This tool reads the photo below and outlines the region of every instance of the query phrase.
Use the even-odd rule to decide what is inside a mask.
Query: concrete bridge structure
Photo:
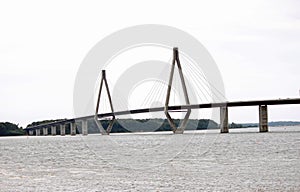
[[[54,136],[57,134],[57,128],[59,128],[60,135],[64,136],[66,133],[66,124],[70,126],[70,135],[76,135],[76,122],[81,122],[81,133],[84,135],[88,135],[88,120],[94,120],[99,128],[102,135],[108,135],[111,131],[116,116],[145,113],[165,111],[164,112],[174,134],[178,134],[183,133],[187,125],[191,110],[195,109],[216,108],[220,108],[220,133],[229,133],[228,118],[229,108],[233,107],[254,106],[258,106],[259,116],[259,132],[268,132],[268,105],[277,105],[300,104],[300,98],[292,99],[261,100],[245,101],[224,102],[214,103],[194,104],[190,104],[188,93],[181,67],[179,57],[178,48],[173,48],[173,58],[169,80],[167,95],[165,102],[165,106],[161,107],[148,108],[120,111],[114,111],[113,102],[111,98],[106,76],[105,70],[102,71],[102,75],[95,114],[88,116],[69,119],[28,127],[25,129],[29,135],[34,135],[38,136],[41,135],[41,130],[44,136],[50,134]],[[182,88],[184,95],[185,101],[184,105],[169,106],[170,95],[174,73],[175,66],[177,66],[180,77]],[[99,113],[99,104],[103,86],[105,86],[108,95],[111,112],[109,113]],[[168,112],[184,110],[186,114],[181,124],[177,127]],[[101,118],[112,117],[112,119],[107,129],[105,131],[100,122]],[[47,133],[50,128],[51,132]]]
[[[182,110],[187,109],[195,109],[216,108],[220,108],[220,133],[229,133],[228,120],[228,116],[229,108],[236,107],[253,106],[257,106],[259,111],[259,132],[268,132],[268,110],[267,106],[272,105],[281,105],[296,104],[300,104],[300,98],[298,99],[288,99],[266,100],[240,101],[230,102],[213,103],[199,104],[188,105],[174,106],[169,106],[168,109],[170,111]],[[54,122],[40,125],[36,126],[28,127],[24,130],[28,131],[29,135],[33,135],[35,130],[37,136],[42,135],[48,135],[48,128],[50,127],[52,131],[51,135],[56,135],[55,131],[57,127],[60,129],[60,133],[63,137],[65,134],[65,125],[70,124],[71,135],[76,135],[76,126],[75,122],[82,122],[82,134],[87,136],[88,132],[88,127],[87,120],[94,120],[94,115],[90,115],[92,116],[81,117],[59,121]],[[130,110],[124,111],[120,111],[112,113],[107,113],[97,114],[97,117],[100,118],[111,117],[112,115],[119,116],[133,114],[145,113],[154,112],[164,111],[165,107],[159,107],[155,108],[150,108]]]

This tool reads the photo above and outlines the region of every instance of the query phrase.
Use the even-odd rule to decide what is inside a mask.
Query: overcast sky
[[[242,1],[238,0],[218,1],[189,1],[160,0],[144,1],[137,0],[117,1],[50,1],[0,1],[0,122],[9,121],[25,126],[33,121],[56,118],[73,117],[73,90],[76,73],[82,61],[88,52],[95,44],[108,35],[120,29],[139,24],[162,24],[172,26],[185,31],[195,37],[208,49],[218,66],[224,81],[228,101],[241,100],[289,98],[299,97],[300,77],[300,1],[294,0],[274,0],[264,1],[260,0]],[[269,107],[269,120],[300,120],[300,106],[286,106],[282,107]],[[257,107],[230,109],[229,121],[240,122],[258,122],[258,111]]]

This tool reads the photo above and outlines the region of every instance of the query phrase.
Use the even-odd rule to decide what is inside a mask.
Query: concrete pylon
[[[228,107],[226,106],[222,106],[224,107],[220,107],[220,133],[227,133],[229,132],[228,123]]]
[[[169,111],[168,109],[171,91],[174,73],[175,65],[176,62],[181,81],[181,83],[184,95],[186,105],[190,105],[190,103],[186,86],[183,73],[182,70],[179,58],[178,48],[174,46],[173,51],[173,58],[171,70],[169,78],[169,82],[168,87],[166,99],[164,111],[168,121],[172,129],[173,133],[178,134],[182,134],[184,131],[188,122],[189,117],[191,112],[191,109],[187,109],[186,114],[181,124],[177,127],[169,113]]]
[[[60,126],[60,134],[61,136],[65,136],[65,126],[66,125],[62,124]]]
[[[109,135],[113,126],[115,119],[114,111],[111,97],[107,81],[106,77],[106,73],[105,70],[102,70],[102,77],[101,79],[99,92],[98,96],[96,109],[94,117],[94,119],[98,127],[99,128],[102,135]],[[103,128],[101,123],[99,119],[98,118],[98,114],[99,110],[100,100],[103,84],[104,82],[106,89],[106,90],[110,105],[112,115],[112,118],[106,130]]]
[[[51,135],[54,136],[56,135],[56,126],[52,126],[51,129]]]
[[[76,124],[77,123],[74,122],[70,123],[70,132],[71,136],[75,136],[76,134]]]
[[[40,136],[40,129],[36,129],[35,132],[36,130],[36,136]]]
[[[268,114],[267,105],[260,105],[259,108],[259,132],[268,132]]]
[[[29,135],[32,136],[33,134],[33,130],[29,130]]]
[[[82,135],[86,136],[87,134],[88,136],[88,121],[86,120],[82,120]]]
[[[49,128],[45,127],[43,129],[43,135],[46,136],[48,135],[48,129]]]

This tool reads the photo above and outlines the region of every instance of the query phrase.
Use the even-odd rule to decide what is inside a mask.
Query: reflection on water
[[[169,133],[113,134],[109,136],[93,135],[85,136],[58,136],[6,137],[0,138],[0,191],[119,191],[125,189],[131,191],[137,190],[142,191],[197,191],[201,190],[210,191],[300,191],[300,127],[278,127],[270,129],[270,133],[257,133],[258,128],[230,130],[230,134],[218,134],[219,130],[205,131],[193,131],[180,135],[174,135]]]

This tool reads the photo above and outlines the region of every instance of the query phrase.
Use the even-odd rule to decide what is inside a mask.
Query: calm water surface
[[[269,133],[257,133],[258,128],[230,130],[230,134],[219,134],[218,130],[187,132],[182,135],[174,135],[170,133],[116,134],[109,136],[94,135],[84,136],[58,136],[4,137],[0,138],[0,191],[202,191],[300,191],[300,127],[283,127],[271,128]]]

